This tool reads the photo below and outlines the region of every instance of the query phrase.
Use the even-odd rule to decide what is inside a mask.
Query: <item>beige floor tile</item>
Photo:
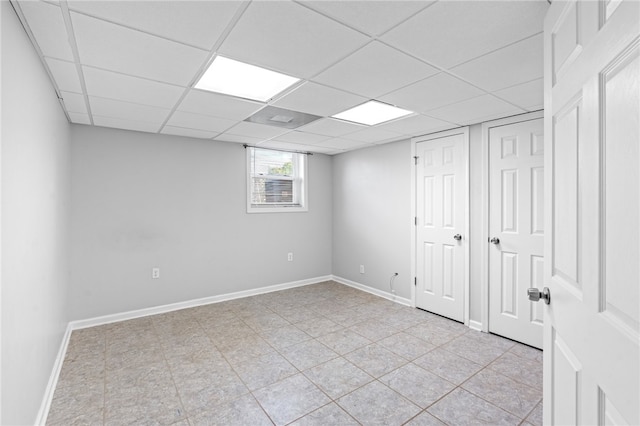
[[[205,426],[214,425],[237,426],[270,426],[273,424],[252,395],[248,394],[229,402],[216,406],[215,409],[208,409],[195,416],[190,416],[189,419],[191,426]]]
[[[290,424],[292,426],[326,426],[330,425],[349,426],[356,426],[360,424],[335,403],[330,403],[310,413],[298,420]]]
[[[271,352],[235,365],[234,368],[237,373],[250,390],[255,390],[277,382],[291,375],[298,373],[298,370],[279,354],[275,352]]]
[[[542,426],[543,424],[543,405],[542,400],[540,403],[536,405],[536,406],[527,417],[526,420],[531,424],[535,426]]]
[[[302,417],[309,413],[330,402],[329,398],[309,380],[301,374],[297,374],[293,376],[273,384],[267,387],[254,392],[256,398],[272,420],[277,425],[284,425]]]
[[[415,417],[405,424],[405,426],[443,426],[446,424],[441,421],[427,412],[426,410]]]
[[[506,350],[496,346],[487,343],[483,343],[474,338],[471,338],[464,334],[443,345],[442,348],[483,366],[489,364],[503,354]]]
[[[522,383],[541,391],[542,389],[542,363],[522,358],[508,352],[506,353],[489,365],[489,368],[510,378],[520,383]]]
[[[301,371],[305,370],[340,356],[338,354],[321,343],[315,340],[308,340],[280,350],[281,355],[285,357],[288,361]]]
[[[343,329],[344,327],[334,322],[327,318],[323,317],[312,318],[312,319],[300,322],[294,325],[311,336],[315,338],[327,334]]]
[[[348,329],[344,329],[336,332],[330,333],[319,337],[316,339],[336,352],[343,355],[371,343],[370,340]]]
[[[492,425],[507,425],[511,426],[520,424],[521,420],[517,417],[462,389],[458,388],[430,407],[427,411],[442,421],[448,424],[462,426],[483,424]]]
[[[461,385],[463,388],[522,419],[526,417],[542,398],[542,392],[526,385],[516,382],[509,378],[490,369],[484,369]]]
[[[400,332],[377,342],[379,344],[405,358],[409,360],[413,360],[421,356],[434,349],[435,346],[423,340],[408,334],[404,332]]]
[[[206,424],[245,425],[277,424],[318,425],[383,424],[388,425],[442,425],[441,420],[454,424],[542,424],[542,352],[494,335],[472,331],[461,324],[418,309],[412,309],[344,285],[328,282],[197,307],[74,331],[71,336],[47,421],[48,425],[162,424],[184,426]]]
[[[339,399],[337,402],[343,409],[358,421],[363,424],[378,425],[398,425],[402,424],[413,417],[421,411],[420,408],[378,381],[374,381]]]
[[[408,363],[408,360],[386,349],[380,345],[375,343],[355,350],[345,355],[345,358],[372,376],[377,378],[399,367]]]
[[[374,378],[350,362],[343,358],[337,358],[317,366],[305,371],[304,374],[322,390],[334,400],[372,381]]]
[[[413,364],[408,364],[383,376],[379,380],[417,405],[423,408],[426,408],[455,388],[455,385]]]
[[[423,322],[413,327],[407,328],[405,332],[421,339],[435,346],[439,346],[452,340],[462,334],[462,332],[454,330],[450,330],[429,322]]]
[[[436,348],[423,356],[412,361],[417,365],[455,384],[460,384],[479,371],[483,367],[466,359],[440,348]]]
[[[311,340],[311,336],[293,325],[289,325],[270,330],[260,333],[261,336],[273,347],[279,350],[307,340]]]

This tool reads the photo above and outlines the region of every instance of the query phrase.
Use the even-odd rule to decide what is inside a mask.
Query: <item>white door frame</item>
[[[483,180],[482,185],[483,190],[481,196],[481,210],[483,226],[481,230],[480,245],[480,281],[481,331],[489,333],[489,247],[488,243],[489,235],[489,199],[490,183],[489,176],[490,172],[489,165],[489,135],[492,128],[543,118],[543,110],[533,112],[491,121],[482,124],[482,143],[481,147],[482,157],[481,167]]]
[[[416,163],[415,159],[417,150],[418,143],[450,136],[459,135],[463,135],[463,148],[466,178],[464,182],[465,190],[465,209],[464,232],[463,240],[464,246],[464,266],[465,270],[464,275],[464,306],[463,321],[465,325],[469,326],[469,314],[470,310],[469,299],[469,291],[470,258],[469,223],[470,219],[469,210],[470,201],[469,164],[469,127],[465,126],[450,130],[439,132],[417,137],[411,138],[411,195],[411,215],[410,219],[411,233],[411,273],[414,277],[414,284],[411,288],[411,294],[412,306],[416,308],[416,293],[417,265],[417,232],[416,228],[417,206],[417,187],[416,183],[417,173]]]

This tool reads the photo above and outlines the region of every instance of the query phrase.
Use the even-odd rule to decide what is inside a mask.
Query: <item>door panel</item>
[[[446,136],[432,136],[416,144],[417,164],[416,181],[417,200],[416,235],[417,276],[416,283],[416,306],[458,321],[464,321],[465,239],[457,240],[453,238],[457,234],[464,236],[466,199],[466,162],[464,148],[466,133],[454,133]]]
[[[550,288],[551,304],[544,306],[544,424],[640,424],[640,332],[639,328],[640,298],[638,286],[640,279],[640,173],[640,81],[639,55],[640,43],[640,4],[636,1],[580,2],[553,1],[545,21],[545,141],[547,178],[545,184],[548,201],[545,211],[545,225],[548,235],[545,245],[544,285]]]
[[[543,262],[544,214],[544,174],[543,123],[541,118],[529,121],[491,128],[489,136],[490,202],[490,214],[489,235],[500,239],[500,244],[491,244],[489,252],[489,331],[537,347],[542,347],[542,325],[540,308],[527,299],[526,289],[533,285],[537,266],[539,280],[542,276],[539,265]]]

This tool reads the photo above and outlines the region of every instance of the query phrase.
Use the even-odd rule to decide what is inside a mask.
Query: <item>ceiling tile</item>
[[[97,126],[109,127],[113,128],[129,130],[140,131],[145,132],[156,133],[158,129],[159,125],[153,123],[128,120],[121,119],[109,117],[94,115],[93,118],[94,124]]]
[[[90,125],[91,123],[88,114],[84,113],[79,113],[69,112],[68,114],[70,119],[72,123]]]
[[[338,149],[345,150],[355,149],[364,147],[373,146],[373,144],[365,142],[359,141],[350,140],[341,138],[332,138],[322,143],[321,146]]]
[[[451,72],[484,89],[491,92],[542,77],[543,73],[543,38],[540,34],[496,51],[453,68]]]
[[[272,138],[281,135],[290,131],[290,129],[284,129],[282,128],[247,122],[242,121],[226,132],[228,133],[240,136],[246,136],[263,140]]]
[[[189,92],[179,106],[177,110],[196,113],[235,120],[244,120],[266,105],[261,103],[218,94],[192,89]]]
[[[184,91],[184,88],[167,84],[98,69],[84,66],[82,69],[88,94],[100,97],[117,99],[135,103],[168,108],[172,108]]]
[[[348,137],[349,139],[363,142],[374,143],[391,140],[397,140],[401,139],[406,138],[406,135],[386,130],[376,127],[370,127],[370,128],[353,133],[349,134]]]
[[[539,79],[495,92],[494,95],[525,109],[531,111],[542,109],[544,105],[544,94],[543,79]]]
[[[330,137],[324,135],[320,135],[298,131],[293,131],[277,137],[273,139],[282,142],[287,142],[305,144],[310,143],[310,144],[322,142]]]
[[[427,6],[434,2],[428,1],[402,1],[396,0],[388,1],[384,0],[374,1],[305,1],[304,5],[312,8],[326,15],[334,18],[354,28],[364,32],[370,35],[379,35],[383,33]]]
[[[68,1],[69,9],[79,11],[100,18],[147,32],[208,50],[211,49],[242,4],[236,1]]]
[[[68,39],[66,28],[61,10],[59,6],[53,5],[38,1],[24,1],[18,3],[24,14],[33,35],[40,49],[44,56],[73,61],[73,54]]]
[[[59,92],[63,100],[67,112],[73,112],[78,113],[87,114],[87,111],[84,96],[81,94],[63,91]]]
[[[436,69],[377,41],[369,44],[312,79],[319,82],[368,97],[374,98],[436,73]]]
[[[282,72],[291,76],[307,78],[315,74],[364,44],[369,40],[366,36],[293,2],[278,1],[274,2],[260,1],[252,2],[239,21],[221,46],[220,53],[231,58]]]
[[[96,115],[126,120],[154,123],[156,131],[169,114],[170,110],[161,108],[104,98],[89,96],[89,101],[92,115]]]
[[[81,62],[84,64],[150,79],[185,86],[189,84],[204,63],[209,53],[205,51],[170,41],[80,14],[72,12],[71,16],[75,33]]]
[[[481,95],[483,91],[446,73],[441,73],[408,86],[404,88],[393,92],[380,98],[383,101],[418,112],[426,112],[433,109]]]
[[[329,147],[323,147],[314,145],[296,144],[298,143],[284,142],[271,140],[262,142],[257,145],[259,147],[276,149],[296,151],[305,151],[317,153],[322,153],[334,150]]]
[[[233,126],[236,122],[235,120],[231,120],[199,114],[190,113],[182,111],[175,111],[166,124],[173,126],[207,131],[219,133],[223,132]]]
[[[484,95],[431,111],[429,115],[442,120],[463,125],[473,124],[497,118],[499,118],[526,112],[521,109],[496,98],[490,95]]]
[[[378,128],[410,136],[418,136],[434,132],[457,127],[457,125],[444,121],[422,115],[416,115],[396,120],[390,123],[377,126]]]
[[[46,57],[45,60],[57,85],[59,90],[78,93],[82,93],[82,90],[75,63],[68,62]]]
[[[240,143],[244,144],[255,145],[263,141],[265,139],[260,138],[245,136],[229,134],[230,133],[225,133],[217,136],[214,140],[224,142]]]
[[[344,92],[340,90],[335,89],[311,82],[307,82],[286,95],[274,103],[275,106],[308,113],[323,116],[329,116],[350,108],[365,102],[369,99],[363,97]]]
[[[360,125],[340,120],[328,118],[323,118],[298,129],[301,131],[334,137],[343,136],[367,128],[367,126]]]
[[[171,126],[165,125],[160,133],[165,134],[189,137],[207,139],[211,139],[219,133],[200,130],[178,127]]]
[[[382,40],[439,67],[448,68],[543,31],[543,20],[549,5],[544,1],[534,0],[532,1],[441,1],[429,7],[382,36]]]

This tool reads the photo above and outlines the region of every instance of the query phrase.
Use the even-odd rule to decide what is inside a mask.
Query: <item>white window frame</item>
[[[271,213],[304,212],[308,212],[308,178],[307,155],[308,154],[293,152],[293,162],[294,176],[290,178],[278,176],[273,177],[282,180],[293,180],[293,196],[295,203],[291,204],[256,204],[252,203],[253,187],[253,180],[251,158],[252,150],[265,148],[246,146],[246,176],[247,190],[246,194],[247,200],[247,213]],[[288,151],[269,149],[274,151],[291,152]]]

